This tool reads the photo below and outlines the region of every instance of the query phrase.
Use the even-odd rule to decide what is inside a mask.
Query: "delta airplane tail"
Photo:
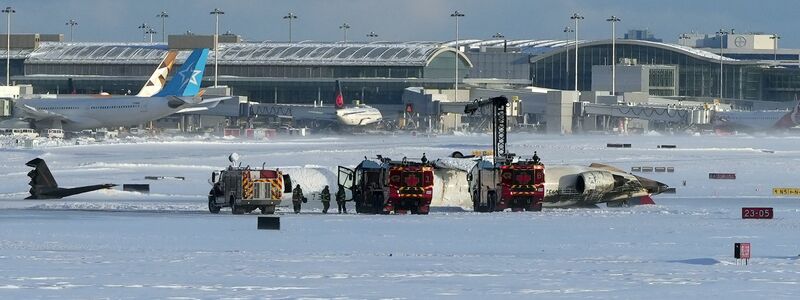
[[[157,93],[154,97],[159,97],[176,96],[180,97],[185,96],[191,97],[195,96],[199,93],[209,51],[207,48],[201,48],[193,51],[173,77],[167,84],[161,92]]]
[[[340,81],[336,79],[335,85],[336,83],[335,97],[335,101],[336,109],[343,109],[344,107],[344,102]]]

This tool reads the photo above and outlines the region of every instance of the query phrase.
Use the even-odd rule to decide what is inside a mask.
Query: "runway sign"
[[[625,144],[611,143],[607,143],[607,148],[631,148],[631,144]]]
[[[123,184],[123,191],[134,192],[144,193],[146,194],[150,192],[150,185],[148,184]]]
[[[257,226],[258,230],[280,230],[280,218],[278,217],[258,217]]]
[[[773,188],[772,191],[773,195],[778,196],[800,196],[800,188]]]
[[[742,219],[773,219],[774,214],[773,212],[773,208],[769,207],[743,207],[742,210]]]
[[[739,260],[740,259],[744,259],[746,263],[751,257],[751,244],[749,243],[735,243],[734,248],[734,255],[735,259]]]
[[[657,148],[662,149],[673,149],[677,148],[676,145],[658,145]]]
[[[726,179],[735,180],[736,178],[736,174],[734,173],[709,173],[709,179]]]

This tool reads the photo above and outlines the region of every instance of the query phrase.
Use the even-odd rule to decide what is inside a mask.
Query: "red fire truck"
[[[507,133],[507,111],[508,99],[503,96],[473,102],[465,107],[465,113],[472,114],[483,107],[492,107],[493,124],[493,148],[491,160],[480,159],[467,176],[475,212],[483,212],[502,211],[508,208],[514,211],[541,211],[544,197],[545,168],[536,155],[530,160],[515,159],[515,155],[506,151]],[[454,153],[453,158],[462,155]]]
[[[379,157],[378,160],[363,160],[354,170],[339,165],[338,181],[341,187],[350,190],[358,213],[377,214],[399,213],[428,214],[433,194],[434,177],[432,165],[425,162],[414,162],[404,159],[400,161],[394,161],[387,158]]]

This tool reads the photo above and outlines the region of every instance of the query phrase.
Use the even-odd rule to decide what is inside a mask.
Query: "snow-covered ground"
[[[321,215],[319,201],[310,201],[309,214],[281,214],[281,231],[256,231],[256,215],[233,216],[227,211],[215,216],[205,212],[209,173],[227,165],[227,154],[238,152],[244,164],[281,167],[309,193],[336,183],[336,165],[354,166],[365,156],[420,157],[424,151],[431,160],[458,151],[491,149],[487,135],[426,137],[379,136],[311,137],[258,142],[241,142],[225,140],[125,141],[114,143],[70,146],[49,144],[33,150],[0,148],[0,298],[312,298],[367,299],[471,298],[490,299],[521,298],[793,298],[800,293],[800,199],[771,196],[771,187],[800,187],[796,165],[800,159],[799,137],[715,137],[663,136],[629,137],[608,136],[568,137],[511,134],[509,151],[527,156],[537,150],[546,165],[605,163],[627,170],[634,166],[673,166],[676,172],[643,174],[677,188],[677,194],[654,197],[658,205],[622,208],[547,210],[540,213],[502,213],[484,214],[441,208],[426,216]],[[143,195],[115,190],[94,192],[61,200],[21,200],[28,195],[26,160],[44,157],[61,186],[73,186],[100,183],[150,183],[151,194]],[[741,206],[774,206],[775,220],[740,220]],[[752,242],[754,254],[749,266],[736,265],[732,257],[734,242]],[[736,172],[737,180],[708,180],[708,172]],[[143,176],[184,176],[186,180],[145,181]],[[632,143],[633,149],[607,149],[605,143]],[[658,144],[676,144],[679,149],[656,149]]]

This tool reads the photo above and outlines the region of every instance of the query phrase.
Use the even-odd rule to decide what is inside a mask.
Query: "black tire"
[[[260,208],[261,214],[265,215],[270,214],[274,214],[275,212],[275,206],[261,206]]]
[[[489,199],[487,199],[487,203],[485,205],[481,203],[479,194],[476,190],[473,194],[473,211],[476,212],[486,213],[487,212],[491,212],[490,207]]]
[[[496,207],[497,200],[497,196],[496,191],[489,191],[487,194],[487,212],[494,212]]]
[[[230,202],[231,211],[232,209],[232,214],[237,215],[245,214],[244,213],[244,208],[235,204],[235,199],[232,195],[231,197]]]
[[[218,214],[220,211],[221,207],[217,206],[215,202],[216,198],[216,196],[210,195],[209,194],[208,201],[208,208],[210,213],[214,214]]]
[[[527,211],[531,211],[538,212],[542,211],[542,202],[534,202],[531,206],[527,207],[526,208]]]
[[[373,212],[374,214],[378,214],[389,213],[384,211],[385,202],[383,193],[382,192],[380,193],[374,193],[373,196],[374,196],[373,201]]]
[[[462,158],[464,157],[463,153],[462,153],[459,151],[454,151],[451,155],[452,158]]]

